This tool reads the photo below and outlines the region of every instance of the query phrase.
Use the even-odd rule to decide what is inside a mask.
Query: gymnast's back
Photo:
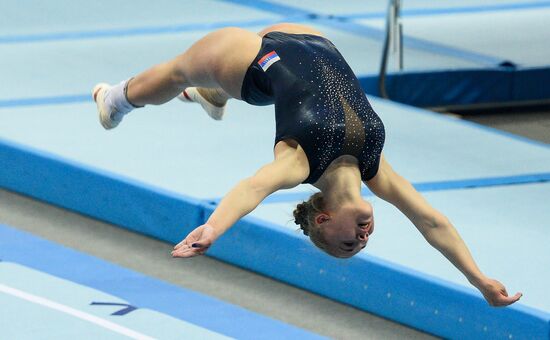
[[[362,180],[367,181],[376,175],[385,138],[384,126],[381,120],[371,107],[354,73],[334,45],[324,37],[307,34],[292,34],[280,32],[270,32],[263,37],[260,51],[248,69],[244,78],[241,93],[242,100],[253,105],[264,105],[275,104],[276,124],[275,143],[287,139],[295,139],[305,151],[310,167],[310,173],[304,183],[315,183],[334,159],[342,155],[351,155],[357,158]]]

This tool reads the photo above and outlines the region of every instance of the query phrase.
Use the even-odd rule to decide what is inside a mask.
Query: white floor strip
[[[148,336],[114,323],[64,305],[55,302],[39,296],[33,295],[17,289],[1,284],[0,285],[0,292],[8,294],[30,302],[44,306],[70,315],[95,324],[99,326],[134,339],[146,340],[155,339]]]

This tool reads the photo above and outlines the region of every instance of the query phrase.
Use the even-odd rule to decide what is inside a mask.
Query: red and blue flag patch
[[[259,66],[260,65],[264,72],[273,64],[278,61],[281,60],[277,53],[274,51],[272,51],[262,57],[258,62]]]

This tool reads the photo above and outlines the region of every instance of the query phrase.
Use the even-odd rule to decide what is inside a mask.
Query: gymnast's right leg
[[[97,104],[101,123],[106,129],[111,129],[117,126],[125,115],[135,108],[151,104],[156,105],[162,104],[181,94],[187,88],[198,87],[208,89],[216,89],[215,93],[211,91],[204,90],[204,94],[216,104],[222,104],[230,98],[240,99],[240,91],[246,70],[256,56],[261,46],[261,39],[257,34],[238,28],[226,28],[208,34],[190,47],[186,52],[167,62],[157,65],[134,77],[113,86],[103,83],[95,86],[93,92],[93,97]]]

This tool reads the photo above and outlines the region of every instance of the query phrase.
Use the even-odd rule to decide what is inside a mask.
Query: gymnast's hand
[[[506,306],[512,304],[516,302],[522,297],[522,293],[517,293],[513,296],[508,296],[506,289],[503,284],[496,280],[486,278],[478,287],[478,288],[484,296],[488,303],[492,306]]]
[[[174,249],[171,253],[173,257],[178,257],[187,258],[195,256],[204,254],[209,248],[217,238],[216,232],[213,227],[207,224],[205,224],[198,227],[188,234],[187,237],[174,247]]]

